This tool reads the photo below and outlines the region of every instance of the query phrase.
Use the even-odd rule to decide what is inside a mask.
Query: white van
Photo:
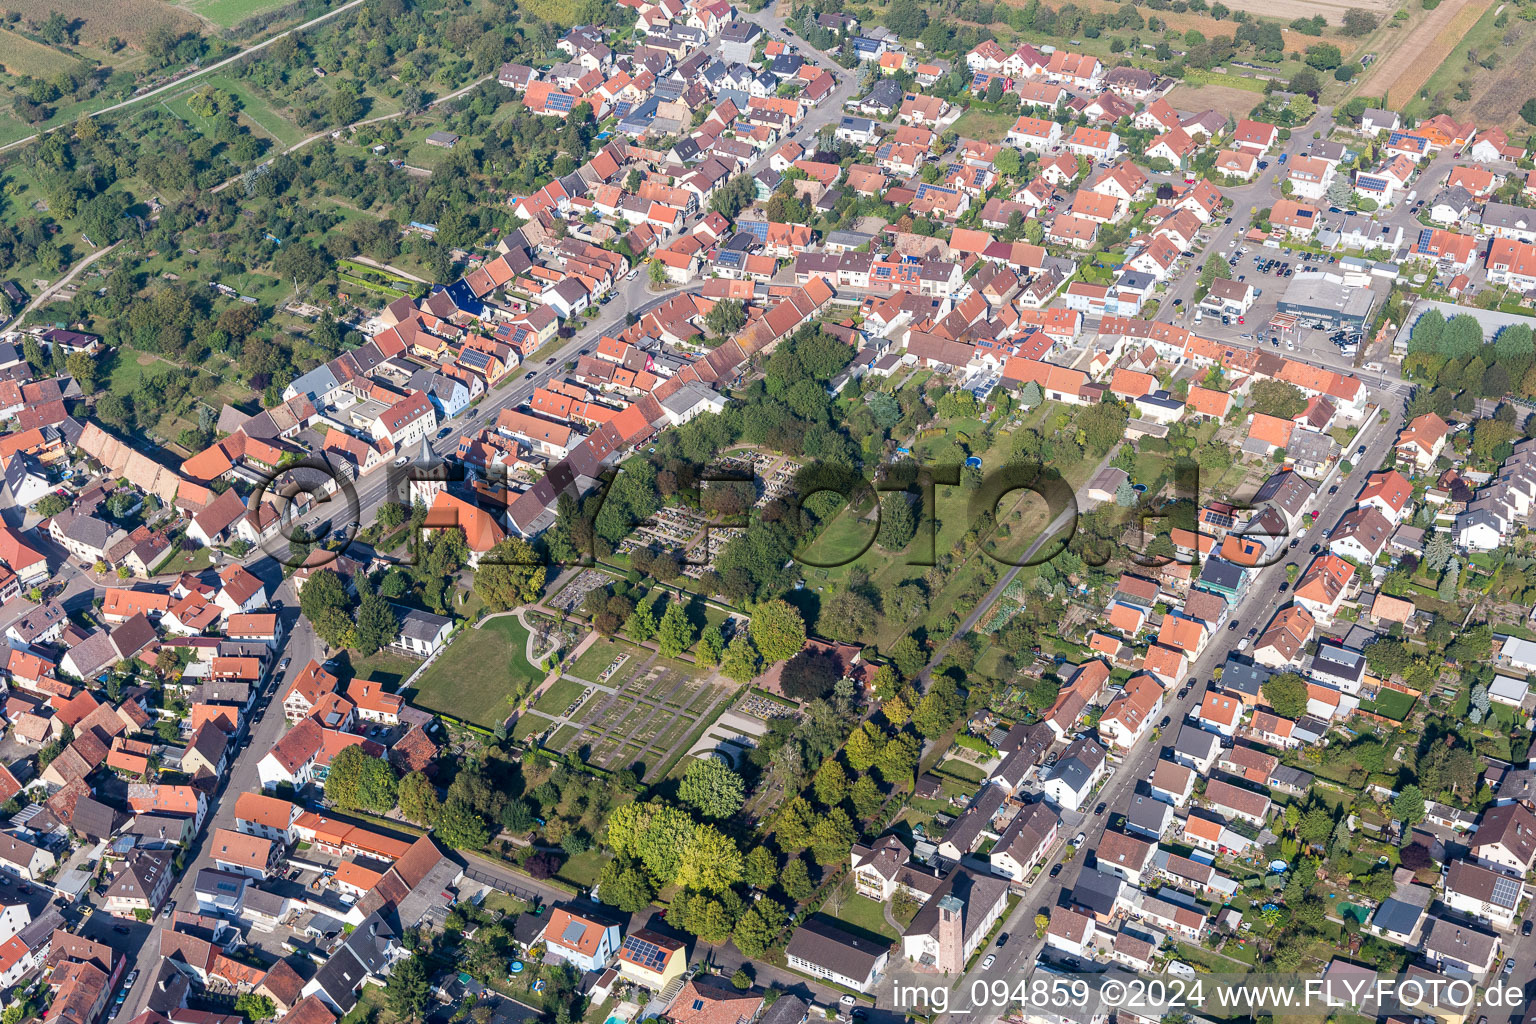
[[[1201,323],[1203,318],[1203,309],[1196,307],[1194,314],[1193,322],[1197,324]]]

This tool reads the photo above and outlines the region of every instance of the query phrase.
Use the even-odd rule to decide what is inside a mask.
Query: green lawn
[[[513,615],[490,620],[483,628],[463,631],[418,680],[408,699],[422,707],[493,729],[506,719],[513,703],[543,679],[543,673],[525,659],[527,631]]]
[[[597,883],[607,858],[601,850],[594,849],[569,857],[556,873],[557,878],[570,884],[583,888],[589,888]]]
[[[406,679],[421,663],[405,656],[382,650],[367,658],[353,656],[352,661],[354,678],[363,679],[371,679],[392,690]]]
[[[562,716],[566,710],[585,691],[585,684],[575,679],[562,677],[554,682],[539,698],[533,706],[536,710],[552,716]]]
[[[512,730],[512,739],[520,742],[534,734],[542,732],[552,724],[550,719],[538,714],[530,712],[525,712],[519,717]]]
[[[1376,701],[1361,701],[1361,710],[1380,715],[1395,721],[1401,721],[1407,718],[1416,700],[1413,696],[1396,690],[1383,689],[1378,692]]]
[[[232,27],[247,19],[270,10],[283,6],[286,0],[181,0],[176,5],[227,28]]]
[[[862,932],[873,938],[878,937],[893,941],[899,937],[897,933],[885,920],[882,904],[856,893],[850,880],[842,885],[845,892],[840,908],[833,910],[831,902],[823,906],[822,912],[834,918],[855,934]]]
[[[599,674],[610,665],[620,653],[629,653],[632,660],[642,653],[641,649],[626,643],[602,638],[598,638],[577,660],[566,669],[569,674],[591,682],[597,682]]]
[[[158,569],[159,574],[177,574],[185,572],[199,572],[213,565],[212,548],[200,547],[190,552],[176,550]]]
[[[196,79],[194,83],[195,87],[186,94],[165,104],[177,116],[200,130],[206,130],[212,121],[195,114],[186,98],[204,87],[211,86],[216,90],[236,96],[240,103],[240,117],[255,127],[257,134],[267,136],[284,148],[294,145],[305,136],[305,132],[278,112],[274,106],[239,79],[221,73]]]

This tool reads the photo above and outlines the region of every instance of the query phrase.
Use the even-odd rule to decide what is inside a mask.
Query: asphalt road
[[[244,735],[238,738],[243,744],[226,774],[222,789],[211,797],[203,828],[190,846],[185,861],[187,868],[173,886],[169,897],[180,910],[196,910],[195,881],[198,870],[214,866],[207,848],[207,839],[216,828],[235,829],[234,804],[239,793],[260,791],[257,764],[278,740],[285,726],[280,697],[309,661],[321,658],[321,644],[307,621],[299,614],[297,601],[290,584],[285,582],[274,599],[289,635],[277,657],[292,659],[286,671],[280,674],[275,669],[258,700],[271,700],[264,714],[253,710]],[[113,944],[130,957],[129,969],[140,969],[140,975],[125,1004],[121,1019],[131,1019],[141,1012],[151,993],[160,957],[158,939],[139,940],[137,935],[126,937],[114,933],[101,941],[119,940]]]

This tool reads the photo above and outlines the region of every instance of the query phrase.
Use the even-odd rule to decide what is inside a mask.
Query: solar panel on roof
[[[660,971],[664,966],[666,955],[656,944],[647,940],[632,936],[626,939],[624,946],[628,959],[642,967],[656,971]]]
[[[1497,905],[1513,908],[1518,905],[1521,886],[1517,880],[1501,876],[1496,878],[1493,885],[1492,900]]]

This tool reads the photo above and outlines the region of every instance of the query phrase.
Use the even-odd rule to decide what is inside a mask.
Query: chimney
[[[964,970],[964,945],[963,922],[964,904],[950,892],[938,900],[939,923],[938,928],[938,951],[937,966],[944,974],[959,976]]]

